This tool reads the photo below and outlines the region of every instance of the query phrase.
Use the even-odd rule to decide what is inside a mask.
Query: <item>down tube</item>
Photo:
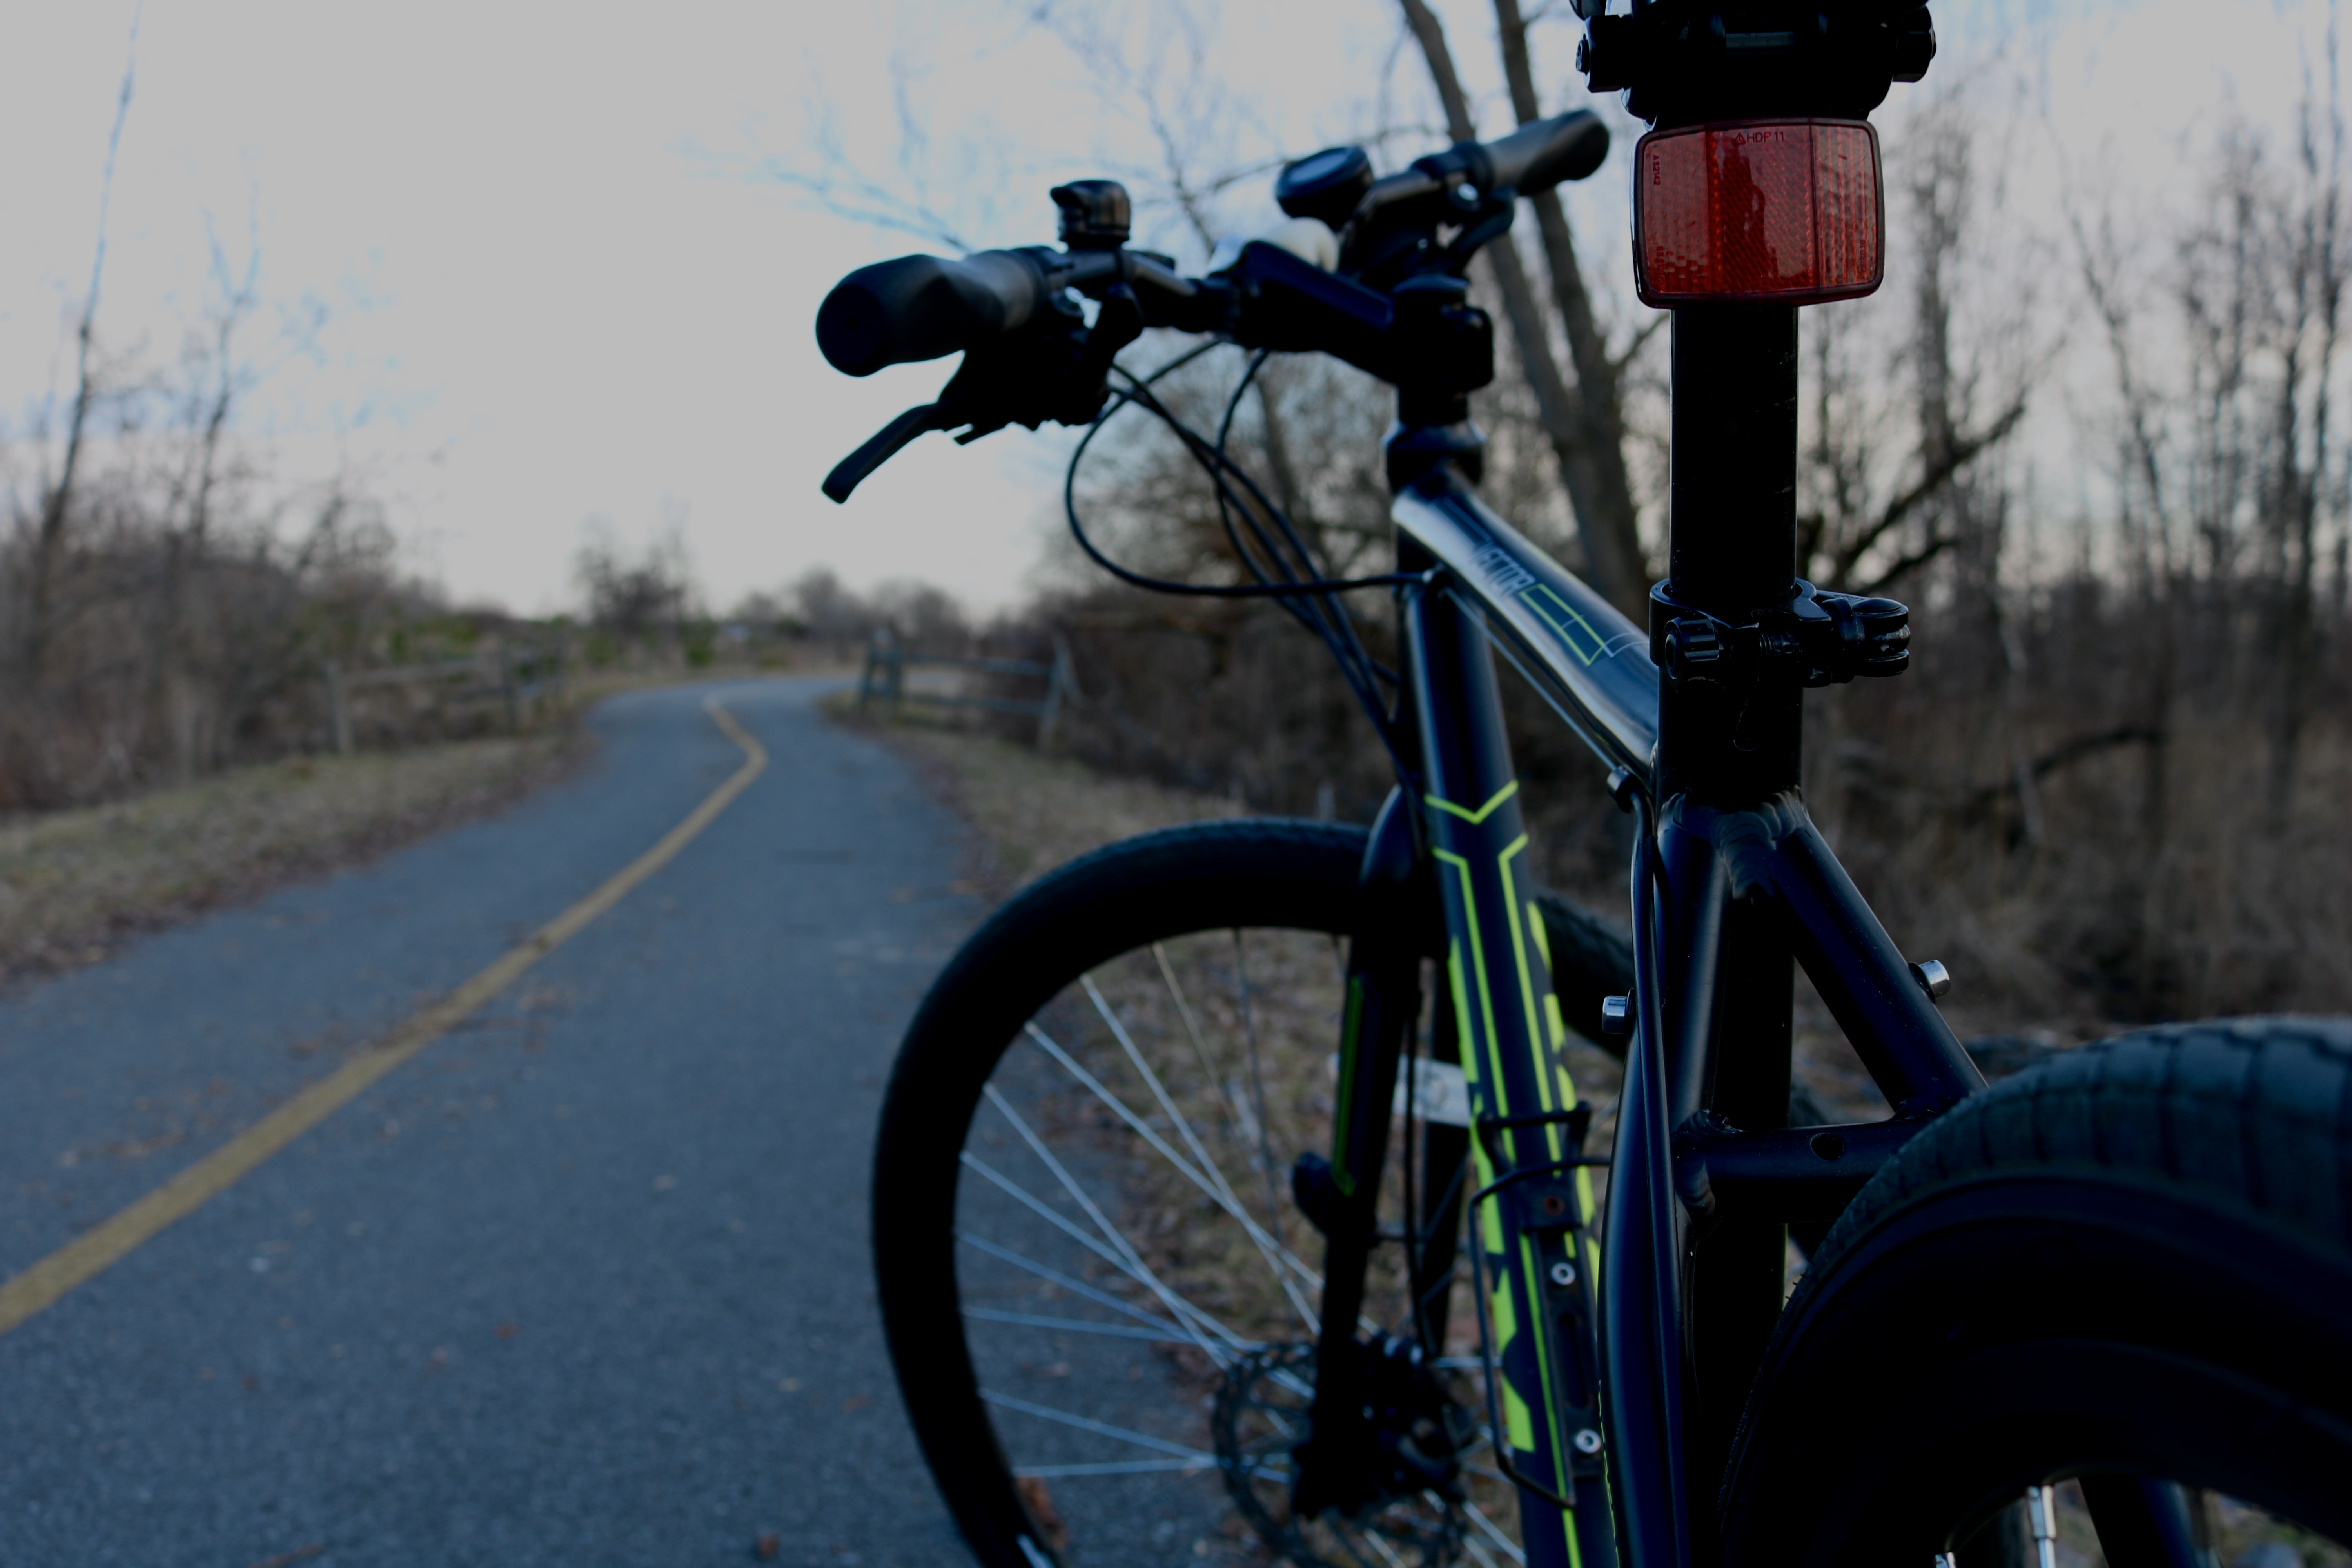
[[[1565,1117],[1577,1101],[1562,1055],[1567,1035],[1553,987],[1490,650],[1476,614],[1444,594],[1414,587],[1401,596],[1413,704],[1421,733],[1424,822],[1448,929],[1448,973],[1475,1131],[1471,1148],[1479,1190],[1509,1178],[1467,1216],[1491,1294],[1486,1304],[1500,1372],[1497,1443],[1527,1482],[1520,1491],[1521,1532],[1529,1568],[1610,1568],[1616,1562],[1601,1458],[1595,1376],[1591,1182]],[[1541,1495],[1546,1490],[1574,1501],[1567,1516]]]

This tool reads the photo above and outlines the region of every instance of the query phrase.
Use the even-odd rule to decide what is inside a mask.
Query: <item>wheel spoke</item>
[[[1465,1500],[1465,1507],[1469,1518],[1492,1542],[1516,1563],[1526,1564],[1525,1552],[1475,1503]]]
[[[1223,1094],[1199,1026],[1162,942],[1153,942],[1151,951],[1167,991],[1181,1022],[1198,1064],[1213,1092],[1218,1094],[1234,1131],[1238,1132],[1245,1118],[1242,1108]]]
[[[1212,1344],[1199,1325],[1212,1329],[1233,1348],[1245,1348],[1246,1342],[1212,1316],[1183,1299],[1159,1279],[1133,1247],[992,1083],[983,1087],[984,1095],[1012,1124],[1065,1189],[1127,1261],[1130,1272],[1156,1294],[1178,1321],[1186,1324],[1197,1347],[1221,1367],[1231,1358],[1226,1351]]]
[[[1033,1022],[1024,1027],[1032,1039],[1211,1200],[1234,1216],[1255,1239],[1265,1236],[1252,1217],[1172,1147],[1135,1111]],[[1285,1250],[1280,1257],[1311,1282],[1316,1277],[1305,1263]],[[1278,1245],[1269,1237],[1265,1244]]]
[[[1162,1330],[1140,1329],[1082,1320],[1007,1311],[967,1305],[961,1314],[968,1319],[1063,1331],[1080,1332],[1154,1342],[1190,1344],[1192,1339],[1172,1324]]]
[[[1195,1473],[1216,1468],[1213,1456],[1204,1459],[1171,1459],[1013,1467],[1013,1473],[1016,1477],[1051,1479],[1095,1476],[1127,1475],[1155,1473]]]
[[[1240,1446],[1241,1452],[1252,1454],[1278,1447],[1296,1438],[1298,1428],[1268,1406],[1261,1405],[1255,1407],[1267,1421],[1272,1430],[1262,1436]]]
[[[1185,1342],[1192,1342],[1182,1328],[1153,1315],[1073,1277],[1035,1261],[982,1237],[959,1229],[955,1238],[1084,1297],[1129,1314],[1178,1337]]]
[[[1233,930],[1237,998],[1244,1026],[1261,1156],[1269,1193],[1270,1206],[1278,1217],[1280,1206],[1275,1189],[1276,1163],[1273,1153],[1258,1038],[1247,975],[1244,943],[1239,928]]]
[[[1131,1036],[1096,985],[1090,975],[1082,982],[1097,1010],[1214,1186],[1202,1188],[1241,1224],[1298,1314],[1310,1336],[1319,1334],[1319,1318],[1309,1307],[1288,1270],[1293,1268],[1311,1281],[1314,1277],[1307,1268],[1247,1215],[1224,1176],[1134,1042]]]
[[[1107,1246],[1022,1186],[966,1151],[960,1157],[960,1163],[981,1174],[1074,1240],[1148,1288],[1152,1284],[1149,1275],[1130,1264],[1123,1254]]]
[[[1214,1187],[1184,1156],[1179,1153],[1131,1108],[1051,1038],[1033,1021],[1024,1026],[1028,1037],[1158,1152],[1191,1182],[1214,1201],[1219,1196]]]
[[[992,1405],[1174,1456],[1213,1468],[1217,1462],[1213,1454],[1078,1415],[1034,1404],[983,1387],[977,1392],[982,1400]]]
[[[1261,1120],[1254,1116],[1234,1079],[1222,1079],[1211,1063],[1193,1014],[1162,944],[1155,942],[1151,948],[1167,988],[1175,1005],[1213,1092],[1221,1095],[1237,1138],[1245,1144],[1255,1141],[1264,1151]],[[1271,1163],[1262,1152],[1256,1161],[1265,1183],[1265,1195],[1268,1205],[1268,1227],[1278,1245],[1286,1247],[1282,1234],[1282,1206]]]

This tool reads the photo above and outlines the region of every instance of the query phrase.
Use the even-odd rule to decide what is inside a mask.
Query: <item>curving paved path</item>
[[[920,990],[979,912],[955,881],[961,833],[891,754],[826,725],[812,709],[825,682],[772,679],[633,694],[599,710],[602,754],[583,777],[383,862],[144,941],[105,964],[0,998],[0,1276],[13,1275],[158,1184],[580,900],[690,812],[743,758],[699,706],[713,692],[771,753],[768,771],[675,860],[475,1016],[245,1180],[0,1340],[0,1563],[33,1565],[689,1564],[751,1563],[761,1536],[779,1536],[778,1562],[845,1567],[963,1560],[900,1417],[875,1322],[866,1252],[866,1165],[883,1075]]]

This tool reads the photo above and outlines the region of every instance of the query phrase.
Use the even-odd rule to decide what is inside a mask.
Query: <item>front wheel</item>
[[[2005,1555],[1987,1525],[2026,1489],[2079,1478],[2095,1520],[2122,1477],[2222,1492],[2297,1531],[2352,1541],[2352,1020],[2258,1019],[2147,1029],[2074,1052],[1972,1098],[1914,1140],[1839,1219],[1790,1305],[1750,1401],[1722,1498],[1727,1563],[1926,1566],[1947,1552],[1963,1567]],[[2134,1561],[2121,1540],[2108,1542],[2109,1562]]]
[[[1395,1487],[1351,1518],[1291,1519],[1289,1459],[1312,1397],[1322,1244],[1291,1194],[1296,1156],[1329,1150],[1347,940],[1357,922],[1364,829],[1294,820],[1196,824],[1111,846],[1045,878],[1001,910],[954,959],[919,1009],[893,1072],[878,1140],[873,1211],[879,1297],[889,1348],[918,1440],[969,1544],[989,1568],[1044,1568],[1048,1560],[1184,1564],[1267,1551],[1303,1564],[1502,1564],[1515,1552],[1515,1505],[1479,1436],[1475,1376],[1443,1352],[1396,1363],[1389,1418],[1436,1479]],[[1393,1239],[1409,1212],[1458,1215],[1428,1190],[1447,1180],[1428,1151],[1462,1145],[1425,1135],[1444,1109],[1414,1100],[1390,1162],[1381,1223]],[[1367,1283],[1364,1331],[1394,1351],[1416,1323],[1403,1246],[1377,1247]],[[1570,974],[1563,984],[1598,991],[1605,976]],[[1436,1093],[1441,1074],[1407,1077]],[[1455,1338],[1475,1331],[1457,1308]]]

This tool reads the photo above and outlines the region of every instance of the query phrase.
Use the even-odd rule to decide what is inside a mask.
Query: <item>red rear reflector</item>
[[[1730,122],[1651,132],[1641,139],[1635,152],[1634,250],[1638,297],[1652,307],[1749,300],[1798,304],[1865,296],[1882,282],[1884,219],[1879,149],[1874,127],[1860,121],[1796,120]]]

